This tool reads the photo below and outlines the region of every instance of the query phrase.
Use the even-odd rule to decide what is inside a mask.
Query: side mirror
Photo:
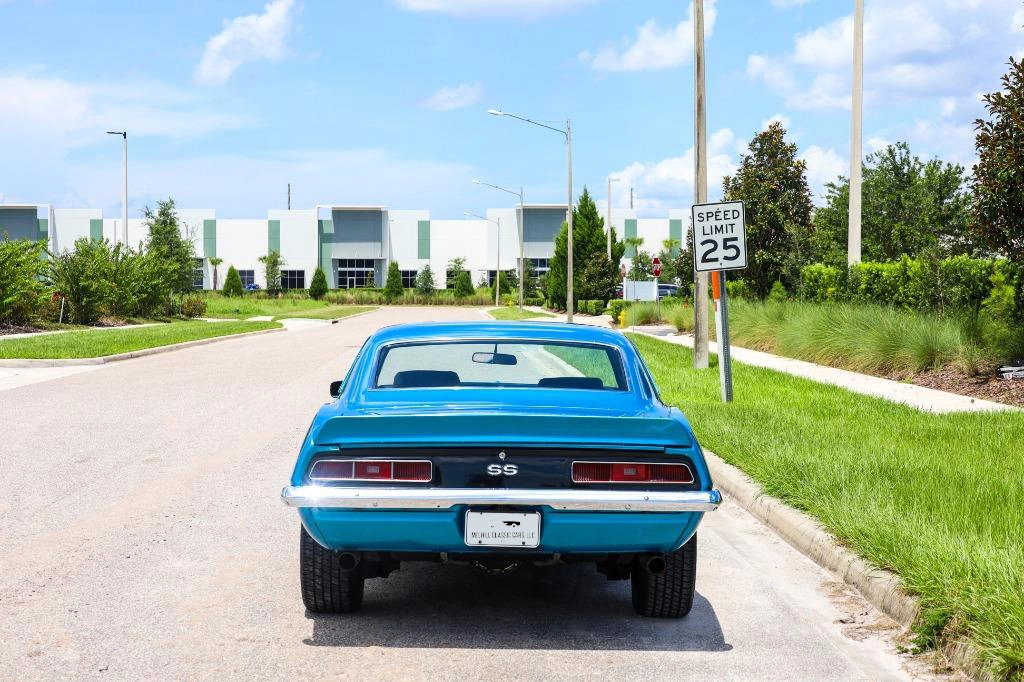
[[[344,382],[343,380],[335,380],[330,383],[330,394],[332,398],[336,398],[340,395]]]

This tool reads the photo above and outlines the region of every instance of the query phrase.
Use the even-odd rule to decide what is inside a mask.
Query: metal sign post
[[[745,230],[745,211],[743,202],[728,202],[717,204],[701,204],[692,206],[692,214],[694,237],[694,270],[700,272],[713,272],[713,297],[715,301],[716,329],[720,378],[723,402],[728,403],[733,400],[733,393],[726,271],[732,269],[744,269],[747,265],[747,254]]]
[[[652,262],[652,272],[654,276],[655,288],[656,306],[659,318],[660,319],[660,297],[659,279],[662,272],[662,264],[659,257],[655,257]]]

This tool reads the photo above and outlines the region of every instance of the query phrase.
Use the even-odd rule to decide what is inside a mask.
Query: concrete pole
[[[517,224],[519,240],[519,308],[522,309],[524,302],[524,277],[525,273],[524,250],[524,232],[525,226],[524,197],[522,185],[519,192],[520,203],[519,214],[517,218]]]
[[[122,199],[123,203],[123,223],[124,243],[126,248],[128,244],[128,153],[127,132],[123,132],[123,153],[124,157],[123,162],[123,195]],[[116,234],[114,240],[116,243]]]
[[[707,203],[707,160],[705,83],[704,44],[704,23],[703,0],[693,0],[695,67],[695,204]],[[695,368],[702,369],[709,367],[708,278],[707,273],[695,272],[694,304],[695,318],[693,363]]]
[[[500,258],[500,242],[501,238],[500,227],[500,216],[496,219],[497,235],[497,245],[495,291],[495,305],[496,307],[500,306],[500,280],[501,272],[500,267],[501,263]]]
[[[567,323],[573,323],[574,296],[573,287],[574,246],[573,229],[573,195],[572,172],[572,141],[571,120],[566,120],[566,133],[568,166],[567,221],[567,246],[568,250],[567,261]]]
[[[854,44],[853,73],[850,188],[849,201],[848,262],[849,267],[861,261],[862,195],[862,133],[863,97],[863,42],[864,8],[863,0],[855,0]]]

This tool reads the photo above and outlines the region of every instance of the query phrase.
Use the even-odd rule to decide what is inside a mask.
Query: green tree
[[[619,266],[626,246],[617,240],[614,227],[612,231],[612,258],[607,255],[607,237],[604,227],[604,222],[588,190],[585,186],[573,210],[573,252],[574,272],[573,277],[574,299],[579,300],[608,300],[612,297],[619,278]],[[557,237],[546,283],[547,298],[555,304],[564,305],[567,295],[568,228],[565,223]]]
[[[415,287],[417,294],[424,296],[432,296],[435,292],[435,286],[434,275],[428,263],[416,274]]]
[[[264,265],[267,292],[271,294],[277,294],[282,291],[281,276],[281,271],[282,267],[285,263],[281,256],[277,251],[272,250],[264,256],[259,257],[258,261]]]
[[[678,257],[681,253],[679,241],[674,239],[665,239],[662,243],[662,250],[659,252],[658,257],[662,264],[662,273],[658,281],[669,283],[679,284],[678,261]]]
[[[321,267],[317,267],[312,278],[309,290],[309,297],[315,300],[320,300],[328,293],[328,287],[325,274]]]
[[[534,298],[538,296],[538,280],[535,267],[532,259],[525,259],[523,263],[523,294],[524,298]]]
[[[191,291],[192,287],[195,252],[192,240],[183,235],[178,220],[173,197],[163,201],[158,201],[156,211],[148,207],[144,208],[144,215],[149,234],[146,250],[162,260],[167,266],[167,289],[173,293],[181,293]]]
[[[45,247],[43,242],[24,240],[8,240],[6,237],[0,241],[0,323],[18,325],[26,324],[34,318],[40,306],[43,289],[41,279],[46,267],[46,262],[43,258]]]
[[[462,257],[457,257],[450,260],[447,265],[446,282],[446,288],[455,289],[459,275],[459,274],[465,270],[465,264],[466,258]]]
[[[55,291],[66,299],[69,310],[69,319],[75,324],[94,324],[104,312],[110,295],[108,275],[109,263],[108,253],[110,245],[104,240],[95,241],[84,237],[75,241],[73,250],[54,255],[50,261],[48,277]]]
[[[223,259],[216,257],[211,257],[207,259],[213,270],[213,289],[216,290],[219,288],[218,273],[218,266],[223,263]]]
[[[471,296],[476,292],[473,286],[470,273],[465,270],[459,270],[455,279],[455,295],[460,298]]]
[[[983,96],[989,118],[976,120],[976,145],[978,161],[974,168],[972,187],[974,202],[971,232],[994,252],[1004,254],[1016,263],[1024,263],[1024,144],[1024,62],[1010,57],[1008,71],[1002,78],[1003,90]]]
[[[862,256],[865,261],[894,261],[905,255],[917,258],[927,250],[936,249],[940,256],[973,255],[979,250],[967,229],[970,213],[970,197],[967,191],[964,167],[934,159],[925,162],[913,155],[905,142],[900,142],[867,156],[863,168]],[[849,179],[842,177],[826,186],[825,205],[815,213],[815,230],[806,244],[794,244],[794,252],[803,251],[807,259],[843,268],[847,261],[847,238],[849,226]]]
[[[241,297],[243,294],[243,285],[239,274],[233,265],[229,267],[225,280],[223,290],[224,295],[233,297],[236,296]]]
[[[639,250],[633,258],[629,269],[627,273],[627,279],[634,281],[651,281],[654,279],[653,274],[653,258],[649,253],[643,250]]]
[[[400,269],[397,261],[392,260],[389,265],[384,292],[384,296],[387,301],[392,302],[402,297],[404,290]]]
[[[786,132],[780,122],[774,122],[766,130],[755,135],[735,175],[724,178],[723,186],[725,200],[744,200],[746,210],[748,266],[742,275],[762,298],[766,296],[775,280],[791,281],[798,273],[787,272],[794,244],[806,241],[812,228],[811,219],[813,208],[811,193],[806,180],[806,162],[797,159],[797,145],[785,141]]]

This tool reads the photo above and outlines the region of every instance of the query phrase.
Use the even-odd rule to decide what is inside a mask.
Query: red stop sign
[[[662,270],[662,264],[659,258],[655,257],[652,262],[652,267],[653,273],[655,277],[660,277]]]

